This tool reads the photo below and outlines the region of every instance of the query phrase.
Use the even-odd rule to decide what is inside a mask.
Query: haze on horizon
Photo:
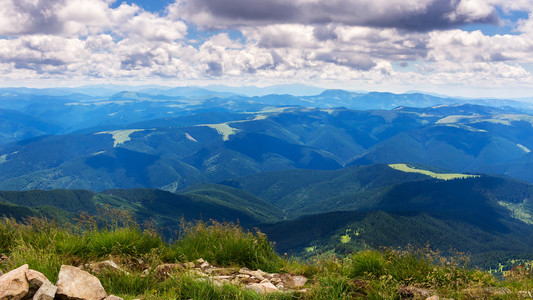
[[[415,90],[445,94],[450,96],[515,98],[533,96],[533,0],[386,0],[336,1],[298,0],[289,2],[280,0],[156,0],[0,0],[0,86],[47,87],[110,83],[135,85],[156,84],[171,86],[216,84],[265,86],[280,84],[301,83],[328,88],[401,92]]]

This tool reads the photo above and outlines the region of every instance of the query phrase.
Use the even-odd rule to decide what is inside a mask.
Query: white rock
[[[64,265],[62,265],[58,276],[58,280],[56,284],[58,288],[57,295],[59,299],[70,300],[100,300],[105,299],[107,295],[98,278],[76,267]]]
[[[105,260],[107,261],[103,261],[89,264],[88,269],[94,274],[100,274],[107,271],[111,271],[116,273],[124,271],[114,262],[110,260]]]
[[[29,284],[26,278],[26,273],[28,269],[28,265],[26,264],[5,274],[0,277],[0,300],[19,300],[23,298],[28,294],[29,288]]]
[[[280,290],[269,281],[265,280],[260,283],[253,283],[246,286],[247,289],[250,289],[262,294],[267,294],[280,291]]]
[[[255,271],[250,270],[246,268],[241,268],[239,271],[240,274],[244,274],[249,275],[256,278],[260,280],[264,280],[265,278],[263,277],[267,275],[267,274],[259,269]]]
[[[209,267],[210,265],[207,261],[205,262],[203,262],[200,266],[201,269],[204,269]]]
[[[26,271],[26,279],[28,280],[29,286],[29,291],[27,295],[27,299],[33,296],[42,285],[46,282],[50,282],[43,274],[35,270],[30,269]]]
[[[33,300],[54,300],[56,293],[58,288],[50,283],[51,282],[47,281],[42,284],[33,297]]]
[[[293,276],[292,279],[292,286],[295,287],[303,287],[308,280],[306,277],[302,276]]]

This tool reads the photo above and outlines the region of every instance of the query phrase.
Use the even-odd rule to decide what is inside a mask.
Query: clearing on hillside
[[[396,170],[407,172],[424,174],[433,178],[444,180],[462,179],[469,178],[479,177],[479,175],[471,175],[456,173],[436,173],[431,171],[413,168],[406,165],[408,164],[389,164],[388,166]]]

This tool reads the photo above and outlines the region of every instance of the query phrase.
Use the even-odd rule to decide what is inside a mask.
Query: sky
[[[122,84],[158,84],[172,86],[217,84],[266,86],[280,84],[300,83],[328,88],[394,92],[419,91],[466,97],[533,97],[533,0],[257,0],[0,0],[0,85],[37,87],[68,86],[109,83]]]

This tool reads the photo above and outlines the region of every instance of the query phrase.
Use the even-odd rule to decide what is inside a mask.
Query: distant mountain
[[[209,111],[143,121],[128,125],[98,127],[81,130],[76,134],[40,137],[0,147],[0,188],[17,190],[67,188],[89,189],[97,191],[114,188],[160,188],[172,191],[200,182],[215,182],[261,172],[291,169],[337,169],[347,165],[365,165],[377,163],[421,163],[460,172],[474,172],[507,175],[533,181],[527,167],[533,162],[530,152],[533,147],[533,117],[511,108],[497,108],[474,105],[455,105],[424,108],[410,108],[402,107],[392,110],[356,111],[342,108],[328,109],[293,107],[267,107],[247,112]]]
[[[198,220],[211,220],[238,222],[245,226],[266,222],[273,222],[283,219],[283,213],[257,197],[242,191],[223,186],[209,185],[202,185],[189,188],[185,193],[176,194],[160,190],[144,189],[118,190],[109,190],[99,193],[95,193],[84,190],[53,190],[49,191],[35,190],[21,192],[9,191],[0,191],[0,214],[17,218],[42,215],[52,217],[58,216],[62,219],[74,218],[81,212],[100,215],[110,208],[116,208],[130,214],[140,225],[151,220],[157,222],[158,228],[163,229],[167,234],[178,229],[182,217],[187,221]]]
[[[529,115],[522,114],[508,109],[504,110],[477,106],[464,106],[440,107],[436,109],[424,109],[420,110],[400,108],[394,111],[410,112],[421,116],[430,123],[426,126],[398,134],[371,147],[354,159],[353,164],[391,163],[414,162],[437,166],[462,172],[472,172],[511,175],[516,178],[532,181],[533,175],[525,170],[525,166],[532,163],[530,153],[533,146],[533,118]]]
[[[38,136],[54,134],[60,131],[61,127],[41,120],[35,117],[13,110],[0,109],[0,145],[21,140],[33,138]]]
[[[306,85],[300,84],[287,84],[285,85],[277,85],[266,87],[261,88],[253,86],[245,86],[233,87],[221,85],[210,85],[205,87],[206,89],[214,91],[223,92],[229,92],[244,95],[251,97],[256,96],[263,96],[268,95],[275,94],[279,95],[288,94],[296,96],[306,96],[315,95],[320,93],[324,91],[325,89],[313,86]]]
[[[427,95],[420,93],[400,94],[371,92],[353,92],[342,90],[327,90],[301,85],[289,85],[260,89],[250,88],[256,93],[246,94],[246,86],[242,89],[218,86],[206,87],[185,86],[181,87],[167,87],[154,85],[134,86],[99,85],[74,88],[55,88],[41,89],[19,88],[0,88],[0,109],[14,110],[40,120],[60,127],[59,133],[63,134],[81,131],[87,132],[88,128],[99,128],[100,130],[123,129],[131,124],[153,120],[191,115],[196,113],[217,112],[239,113],[257,111],[273,106],[293,106],[323,108],[328,109],[341,107],[359,110],[389,110],[399,107],[414,107],[418,108],[471,103],[493,107],[512,107],[524,113],[533,113],[533,103],[509,100],[451,98]],[[18,141],[26,136],[17,137],[12,130],[7,135],[16,136]]]

